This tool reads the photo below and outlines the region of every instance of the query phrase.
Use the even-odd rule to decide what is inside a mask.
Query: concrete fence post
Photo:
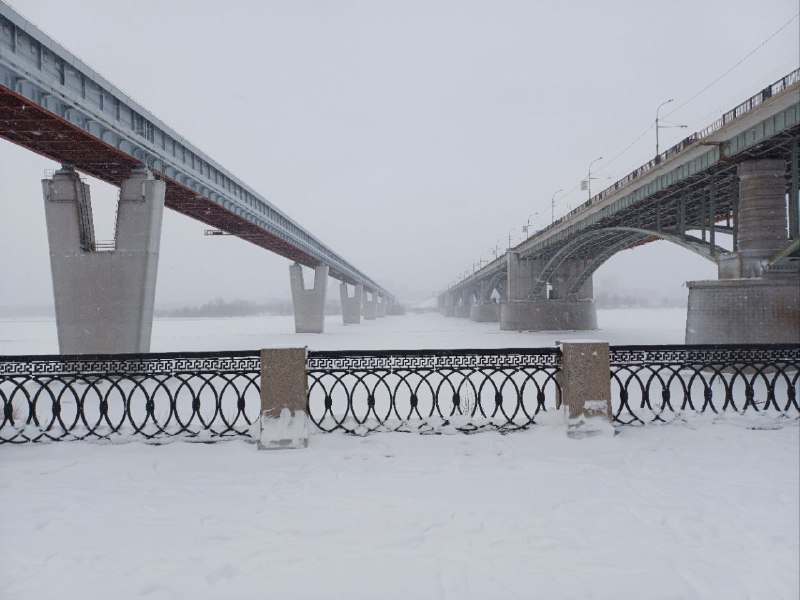
[[[567,435],[572,438],[580,438],[598,435],[613,435],[610,383],[610,356],[608,342],[584,342],[570,341],[557,343],[562,347],[562,369],[560,375],[560,382],[567,420]]]
[[[261,397],[260,430],[258,445],[258,450],[304,448],[308,446],[309,432],[309,420],[307,412],[307,402],[308,384],[306,368],[307,348],[278,348],[261,350]]]

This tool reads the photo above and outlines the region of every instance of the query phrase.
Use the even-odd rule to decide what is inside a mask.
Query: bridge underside
[[[77,170],[118,187],[142,163],[124,152],[92,135],[70,122],[32,102],[4,86],[0,85],[0,136],[59,163],[73,165]],[[316,268],[320,261],[244,218],[226,209],[203,195],[159,171],[152,165],[147,165],[156,177],[166,183],[165,206],[210,226],[234,235],[302,265]],[[331,267],[330,276],[352,284],[360,283]]]

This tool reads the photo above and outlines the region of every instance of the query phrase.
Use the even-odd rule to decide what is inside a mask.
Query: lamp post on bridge
[[[591,182],[592,178],[591,171],[593,164],[603,159],[604,157],[600,156],[595,159],[589,164],[587,179],[581,182],[581,188],[587,190],[589,195],[589,200],[592,197],[591,192]]]
[[[555,199],[556,195],[563,191],[563,189],[558,189],[552,194],[551,199],[551,224],[554,223],[554,217]]]
[[[537,211],[536,213],[532,213],[528,218],[526,224],[523,228],[523,232],[525,233],[526,239],[530,237],[530,227],[531,219],[541,214],[541,211]]]
[[[667,104],[671,103],[675,99],[671,98],[659,104],[656,113],[655,123],[656,143],[656,158],[658,158],[660,146],[659,145],[659,130],[662,128],[686,128],[687,125],[672,124],[668,125],[660,125],[659,113],[661,108]]]

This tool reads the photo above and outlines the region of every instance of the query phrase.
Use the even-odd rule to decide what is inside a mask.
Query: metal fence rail
[[[250,428],[258,419],[260,404],[260,359],[259,352],[237,352],[128,355],[36,356],[0,357],[0,397],[3,409],[0,424],[0,443],[66,440],[113,440],[133,436],[150,440],[180,437],[211,441],[250,434]]]
[[[610,349],[612,400],[615,422],[623,425],[673,421],[694,414],[732,414],[799,419],[798,390],[800,386],[800,345],[697,345],[693,346],[615,346]]]
[[[135,438],[159,442],[177,438],[211,441],[255,436],[261,404],[261,359],[258,351],[85,356],[30,356],[0,357],[0,444],[68,440],[118,441]],[[376,431],[402,431],[426,433],[521,430],[541,421],[541,413],[561,408],[561,353],[558,348],[524,349],[309,352],[307,361],[309,417],[320,432],[341,431],[361,435]],[[800,419],[800,345],[752,345],[740,346],[611,346],[610,373],[613,415],[616,426],[639,425],[688,419],[699,416],[766,419],[767,426]]]
[[[555,348],[536,349],[442,350],[354,352],[312,352],[308,359],[309,393],[309,414],[315,425],[323,431],[341,430],[362,435],[376,430],[437,432],[450,428],[469,433],[487,428],[509,431],[530,427],[539,411],[559,407],[561,391],[556,376],[560,369],[560,351]]]

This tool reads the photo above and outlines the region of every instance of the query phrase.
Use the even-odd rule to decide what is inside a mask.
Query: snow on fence
[[[169,353],[138,355],[0,357],[0,399],[2,403],[0,443],[67,440],[120,441],[139,438],[161,443],[176,438],[210,442],[236,438],[257,439],[261,404],[261,360],[259,351],[206,353]],[[506,432],[530,428],[542,414],[561,410],[561,350],[557,348],[527,349],[308,352],[308,415],[318,430],[364,434],[376,431],[410,431],[422,433],[473,432],[490,429]],[[800,345],[762,345],[754,346],[617,346],[610,349],[610,375],[613,419],[616,425],[635,425],[698,418],[733,418],[769,427],[800,419]]]

